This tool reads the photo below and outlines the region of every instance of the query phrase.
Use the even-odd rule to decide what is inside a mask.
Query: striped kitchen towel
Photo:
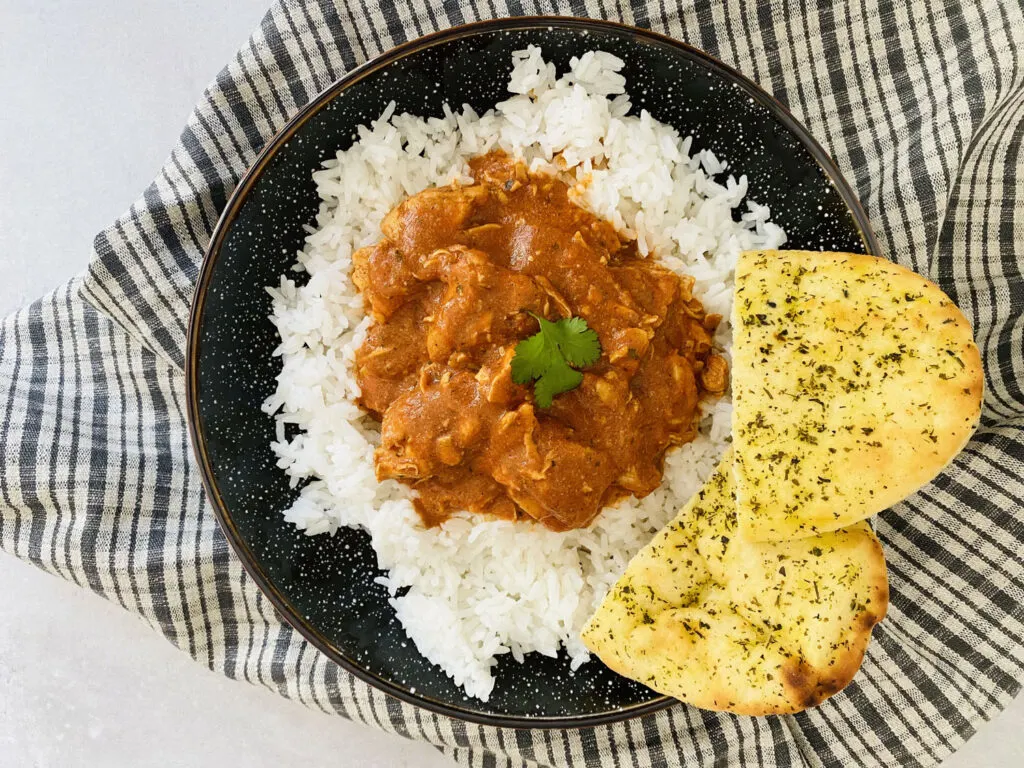
[[[276,3],[247,43],[205,92],[158,177],[124,216],[97,236],[89,273],[5,320],[0,328],[0,547],[124,605],[199,661],[229,676],[261,684],[308,705],[432,743],[464,765],[513,766],[601,765],[926,766],[938,764],[1018,693],[1024,673],[1024,288],[1018,244],[1024,250],[1024,11],[1017,0],[801,0],[574,1],[313,0]],[[981,428],[950,472],[877,519],[890,565],[892,605],[855,683],[821,707],[793,717],[754,719],[705,712],[681,705],[626,723],[572,731],[508,731],[435,717],[373,691],[315,651],[277,617],[228,548],[206,503],[185,427],[182,362],[189,302],[205,246],[228,195],[264,143],[306,102],[349,69],[404,40],[476,18],[521,13],[586,14],[654,28],[708,51],[749,75],[786,104],[830,151],[862,199],[888,256],[932,278],[954,297],[972,323],[988,370]]]

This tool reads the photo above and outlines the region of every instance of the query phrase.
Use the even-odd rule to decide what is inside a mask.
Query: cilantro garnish
[[[593,364],[600,358],[601,346],[596,332],[590,329],[583,318],[573,317],[552,322],[529,311],[540,324],[540,331],[517,344],[511,364],[512,380],[518,384],[525,385],[534,382],[534,399],[538,406],[546,408],[550,406],[554,396],[576,388],[583,382],[583,375],[577,370]]]

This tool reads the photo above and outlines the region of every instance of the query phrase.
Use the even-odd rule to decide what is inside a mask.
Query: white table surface
[[[13,310],[85,267],[92,236],[130,204],[155,174],[203,88],[257,24],[264,10],[263,0],[0,0],[0,314]],[[0,768],[31,766],[108,766],[112,768],[237,765],[286,767],[303,765],[440,767],[452,764],[432,748],[309,710],[256,687],[227,680],[197,665],[121,608],[4,555],[0,555]],[[1024,698],[1020,698],[947,763],[948,768],[1017,768],[1024,764]]]

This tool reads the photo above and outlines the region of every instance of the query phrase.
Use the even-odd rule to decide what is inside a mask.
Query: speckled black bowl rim
[[[517,728],[581,728],[616,722],[661,710],[675,702],[665,695],[647,702],[596,715],[545,717],[511,716],[480,713],[410,692],[364,669],[347,657],[292,607],[267,576],[238,531],[220,493],[206,449],[206,440],[198,406],[198,386],[199,334],[207,290],[226,235],[248,195],[271,159],[307,120],[352,84],[408,55],[431,46],[484,33],[553,27],[580,30],[599,30],[628,34],[668,47],[740,87],[773,114],[809,152],[850,210],[867,252],[877,254],[880,249],[861,204],[832,159],[784,105],[739,72],[698,49],[659,33],[609,21],[559,16],[531,16],[487,20],[453,27],[403,43],[351,71],[315,98],[284,126],[260,153],[232,193],[215,228],[199,274],[190,313],[186,351],[186,388],[187,418],[192,446],[207,494],[223,532],[247,572],[278,611],[304,638],[354,676],[390,695],[435,713],[484,725]]]

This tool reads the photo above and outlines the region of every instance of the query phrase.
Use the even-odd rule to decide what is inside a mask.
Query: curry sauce
[[[721,318],[707,314],[692,293],[693,281],[638,255],[635,244],[621,237],[612,225],[572,203],[569,186],[554,177],[533,173],[501,152],[493,152],[471,162],[473,185],[428,189],[400,203],[382,221],[383,240],[354,254],[353,277],[375,322],[355,357],[362,407],[381,420],[383,437],[374,457],[378,479],[397,479],[417,490],[416,506],[427,525],[437,525],[460,509],[512,519],[528,516],[557,531],[587,526],[603,507],[630,493],[641,498],[660,485],[665,449],[694,438],[700,396],[724,392],[727,385],[726,361],[712,353],[711,334]],[[556,397],[549,409],[536,406],[530,387],[513,383],[510,366],[518,342],[538,331],[531,313],[550,319],[582,317],[600,338],[602,353],[598,362],[584,371],[581,386]]]

